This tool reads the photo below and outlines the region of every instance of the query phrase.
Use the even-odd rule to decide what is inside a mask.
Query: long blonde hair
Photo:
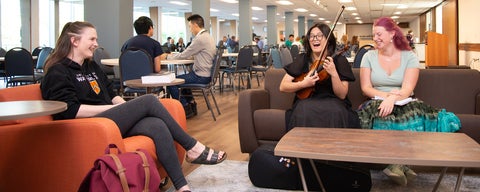
[[[56,45],[54,50],[52,53],[45,62],[44,71],[47,71],[49,67],[59,63],[59,62],[67,57],[72,50],[73,49],[72,44],[71,40],[70,42],[71,37],[76,37],[74,38],[79,39],[82,33],[85,28],[95,28],[91,23],[82,21],[76,21],[74,22],[69,22],[65,24],[59,37],[58,37]]]

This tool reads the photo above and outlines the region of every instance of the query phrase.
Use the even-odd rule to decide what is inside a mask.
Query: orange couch
[[[90,118],[66,120],[52,121],[51,115],[33,118],[9,121],[0,121],[0,191],[35,191],[39,192],[64,191],[76,191],[86,174],[93,166],[94,160],[103,154],[108,144],[114,143],[123,151],[133,151],[139,148],[146,149],[156,160],[155,146],[150,138],[143,136],[137,136],[122,138],[118,128],[114,122],[106,118]],[[42,100],[39,84],[0,89],[0,101],[29,100]],[[184,130],[186,130],[186,119],[184,110],[178,100],[170,99],[159,99]],[[185,151],[179,144],[175,144],[179,161],[183,163]],[[161,165],[157,164],[161,177],[165,178],[167,174]]]

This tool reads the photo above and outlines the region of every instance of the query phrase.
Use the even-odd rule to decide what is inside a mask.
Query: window
[[[55,46],[56,37],[54,32],[55,28],[55,23],[54,16],[55,18],[54,0],[39,0],[39,18],[38,16],[39,22],[39,40],[38,45],[42,46],[53,47]]]
[[[6,50],[16,47],[21,47],[22,45],[21,33],[22,29],[21,13],[20,4],[20,0],[0,0],[1,11],[0,9],[1,15],[1,37],[0,46]]]
[[[63,27],[67,22],[78,21],[83,21],[84,19],[84,11],[83,0],[60,0],[59,5],[59,34],[63,28]]]

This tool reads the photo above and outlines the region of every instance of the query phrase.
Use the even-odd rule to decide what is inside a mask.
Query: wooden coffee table
[[[325,160],[354,162],[388,164],[396,164],[445,167],[432,191],[436,191],[448,167],[461,167],[457,180],[455,191],[459,190],[465,167],[480,167],[480,145],[471,138],[463,133],[412,132],[408,131],[375,130],[367,129],[325,128],[303,128],[299,127],[290,131],[280,140],[275,149],[275,155],[299,158]],[[304,189],[307,190],[302,170],[299,164]]]

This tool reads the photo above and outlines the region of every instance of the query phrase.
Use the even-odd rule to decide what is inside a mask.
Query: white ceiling
[[[277,5],[277,21],[284,21],[284,16],[285,12],[293,12],[296,19],[299,16],[305,16],[305,20],[313,19],[315,21],[320,21],[319,18],[323,18],[327,21],[333,21],[342,4],[347,8],[352,6],[357,10],[345,10],[339,22],[344,23],[356,23],[360,20],[364,23],[372,23],[374,19],[384,16],[397,16],[396,22],[410,22],[421,14],[441,3],[444,0],[354,0],[348,3],[338,3],[342,0],[290,0],[294,5],[281,5],[276,2],[279,0],[251,0],[252,7],[259,7],[263,9],[259,11],[252,10],[252,18],[258,18],[252,22],[266,22],[267,13],[266,8],[267,5]],[[142,9],[148,13],[148,7],[161,7],[163,13],[174,12],[191,12],[192,8],[192,0],[134,0],[135,9],[140,10]],[[227,3],[222,0],[210,0],[210,7],[220,11],[216,12],[211,11],[209,15],[215,16],[219,19],[234,20],[238,20],[238,17],[231,14],[238,14],[238,3]],[[171,1],[174,1],[186,3],[188,5],[180,5],[172,4]],[[309,11],[303,13],[295,11],[299,7]],[[407,7],[403,9],[398,6],[403,5]],[[310,16],[310,14],[315,14],[318,16]],[[314,2],[319,1],[319,6]],[[357,12],[357,16],[351,15]],[[358,16],[360,19],[354,19]],[[395,13],[400,11],[400,14]]]

